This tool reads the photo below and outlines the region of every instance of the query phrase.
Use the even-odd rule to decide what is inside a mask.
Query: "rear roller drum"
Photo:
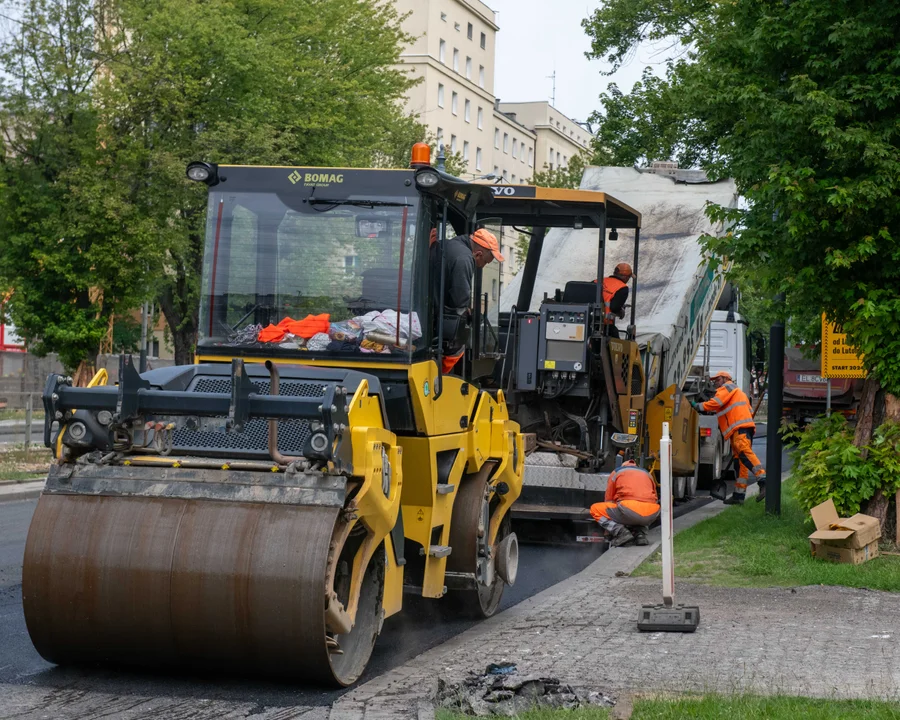
[[[508,514],[502,519],[495,543],[488,552],[487,540],[489,532],[491,488],[481,477],[473,477],[463,481],[455,499],[449,540],[452,551],[447,560],[447,571],[474,575],[475,588],[451,591],[445,599],[451,611],[471,617],[484,618],[492,616],[498,609],[506,583],[500,572],[512,583],[515,579],[518,550]],[[503,562],[497,563],[499,552],[503,553]]]

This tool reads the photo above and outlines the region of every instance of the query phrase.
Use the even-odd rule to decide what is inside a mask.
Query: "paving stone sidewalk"
[[[900,594],[830,587],[773,588],[720,588],[678,583],[676,601],[701,607],[700,627],[695,634],[639,633],[635,627],[640,604],[659,602],[661,590],[658,580],[626,576],[659,545],[653,541],[649,547],[613,549],[583,572],[504,612],[402,666],[351,691],[333,706],[330,720],[374,720],[382,718],[431,718],[438,678],[457,683],[471,670],[483,671],[487,664],[501,660],[516,662],[520,673],[556,678],[575,687],[618,694],[626,691],[771,693],[824,697],[900,699]],[[717,502],[675,521],[676,531],[720,512],[723,506]]]

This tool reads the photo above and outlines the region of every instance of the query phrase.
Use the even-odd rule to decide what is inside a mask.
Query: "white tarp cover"
[[[678,176],[691,178],[690,182],[674,182],[672,178],[627,168],[590,166],[586,168],[580,188],[605,192],[642,213],[639,265],[637,269],[637,302],[636,325],[640,344],[652,343],[658,351],[666,347],[685,308],[706,269],[698,239],[702,234],[715,231],[704,213],[708,202],[735,207],[737,198],[733,180],[714,182],[695,182],[703,173],[681,172]],[[557,288],[563,289],[567,281],[593,281],[596,277],[598,254],[598,232],[594,230],[552,229],[546,236],[530,306],[530,311],[538,311],[545,293],[552,298]],[[634,237],[632,230],[619,230],[617,242],[607,242],[604,277],[609,275],[618,262],[633,263]],[[500,311],[508,311],[516,303],[521,281],[521,271],[504,290],[499,303]],[[630,307],[625,318],[617,323],[623,331],[630,321]]]

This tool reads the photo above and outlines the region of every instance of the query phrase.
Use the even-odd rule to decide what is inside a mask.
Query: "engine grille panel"
[[[245,424],[243,432],[227,432],[179,427],[174,434],[174,453],[226,456],[268,457],[268,420],[255,418]],[[308,420],[285,420],[278,423],[278,450],[286,454],[299,454],[311,434]],[[324,396],[325,388],[321,383],[283,379],[280,382],[280,396],[311,398]],[[231,378],[200,377],[194,380],[188,391],[199,393],[231,393]],[[259,394],[270,394],[270,384],[268,380],[253,380]]]

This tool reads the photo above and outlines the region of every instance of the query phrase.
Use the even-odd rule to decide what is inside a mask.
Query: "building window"
[[[506,133],[504,133],[503,138],[503,152],[508,154],[509,150],[509,135]]]
[[[553,164],[554,158],[554,151],[552,147],[550,147],[549,150],[549,162]]]
[[[344,265],[345,271],[350,272],[356,269],[357,265],[357,255],[348,255],[344,257]]]
[[[445,63],[446,57],[446,43],[442,38],[439,42],[439,60],[441,63]]]
[[[463,160],[467,162],[468,162],[469,158],[469,142],[464,140],[463,145]]]
[[[453,115],[458,115],[458,95],[456,92],[452,92],[451,99],[451,111]]]
[[[439,127],[438,126],[436,130],[437,140],[439,141],[443,139],[443,128]]]
[[[512,174],[511,178],[511,182],[514,183],[516,183],[516,175],[514,174]]]
[[[471,118],[471,104],[470,100],[466,99],[464,105],[464,119],[466,123],[470,122]]]
[[[529,147],[528,154],[528,163],[529,167],[534,167],[534,165],[533,148]]]
[[[474,29],[472,23],[468,23],[467,28],[467,38],[470,40],[474,39],[473,38],[473,33]]]
[[[482,149],[479,147],[476,148],[475,165],[475,169],[480,172],[482,168]]]
[[[493,169],[493,173],[495,176],[499,176],[499,168],[498,166],[494,166]]]
[[[485,70],[484,66],[479,66],[479,87],[484,88],[485,82]]]
[[[472,61],[471,57],[467,57],[465,64],[465,75],[467,79],[471,80],[472,74]]]
[[[452,153],[455,153],[457,150],[457,139],[456,135],[451,134],[451,141],[450,148]]]
[[[561,164],[560,159],[561,161],[561,155],[558,151],[556,154],[556,164],[558,168]]]
[[[494,133],[494,145],[495,149],[500,149],[500,130],[495,128]]]
[[[486,34],[482,32],[480,36],[480,45],[481,49],[486,49]]]
[[[563,165],[567,166],[568,162],[568,160],[567,156],[563,156]]]
[[[513,137],[512,144],[512,158],[515,159],[517,158],[517,146],[518,148],[517,140]]]
[[[438,88],[438,106],[442,108],[444,107],[444,85],[439,83]]]
[[[459,32],[461,28],[460,23],[456,22],[455,24],[454,22],[454,29],[458,32]]]
[[[483,130],[483,108],[479,107],[477,110],[477,126],[479,130]]]
[[[447,21],[447,14],[442,12],[440,15],[441,20],[445,22]]]
[[[459,72],[459,50],[454,48],[453,53],[453,69],[455,72]]]
[[[503,179],[507,179],[508,177],[507,171],[505,168],[502,172],[502,175]]]

